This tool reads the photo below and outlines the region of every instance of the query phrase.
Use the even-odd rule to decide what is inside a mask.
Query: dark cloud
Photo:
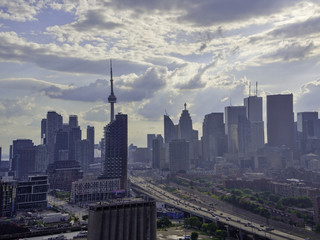
[[[309,18],[308,20],[291,24],[286,25],[282,27],[278,28],[274,30],[269,33],[272,37],[287,37],[285,38],[305,36],[316,33],[318,34],[319,33],[320,25],[320,17],[316,17],[314,18]]]
[[[79,57],[68,56],[67,54],[50,51],[50,46],[22,43],[21,39],[13,41],[10,37],[10,35],[5,33],[0,33],[0,59],[4,61],[19,61],[33,63],[42,68],[61,72],[95,74],[100,74],[104,75],[109,73],[109,64],[107,60],[90,60]],[[128,74],[133,72],[138,73],[144,72],[147,68],[147,64],[144,65],[136,62],[124,60],[112,59],[115,67],[115,75]],[[17,37],[14,34],[13,39]]]
[[[305,45],[301,45],[298,43],[288,44],[282,48],[280,48],[274,53],[265,56],[263,57],[267,59],[278,60],[289,61],[296,60],[300,60],[306,58],[311,52],[315,47],[313,43],[314,42],[311,42]]]
[[[86,14],[84,20],[81,20],[71,25],[78,31],[83,31],[102,30],[111,30],[122,26],[122,24],[117,23],[110,21],[108,21],[107,16],[104,15],[102,10],[89,10]]]
[[[158,91],[164,87],[166,83],[166,79],[167,69],[162,67],[153,67],[155,68],[150,68],[143,74],[133,79],[114,79],[114,90],[117,97],[121,102],[140,101],[144,99],[148,99],[152,97]],[[107,102],[110,87],[109,86],[109,81],[100,79],[86,86],[77,87],[70,89],[62,89],[56,86],[52,86],[44,90],[46,95],[52,98],[62,99],[76,101],[82,101],[86,102],[103,101]]]
[[[199,50],[201,52],[206,49],[208,45],[214,38],[223,37],[222,32],[222,26],[219,26],[216,31],[212,32],[207,31],[203,34],[202,34],[200,39],[201,43]]]
[[[280,11],[298,2],[298,0],[258,0],[260,1],[244,0],[239,1],[231,0],[206,0],[200,1],[188,0],[184,1],[174,0],[135,0],[131,1],[125,0],[117,0],[113,3],[119,8],[133,9],[138,12],[157,13],[161,14],[165,11],[177,10],[181,12],[181,15],[177,17],[180,22],[189,22],[198,25],[202,25],[209,26],[215,24],[227,23],[230,22],[247,20],[256,17],[269,15]]]

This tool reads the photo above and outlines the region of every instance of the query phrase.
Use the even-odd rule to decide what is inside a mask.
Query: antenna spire
[[[258,82],[256,80],[256,90],[255,95],[258,96]]]
[[[112,61],[110,58],[110,79],[111,93],[108,98],[108,102],[109,102],[111,107],[110,112],[110,122],[114,120],[114,103],[116,103],[116,96],[114,95],[113,86],[113,78],[112,65]]]

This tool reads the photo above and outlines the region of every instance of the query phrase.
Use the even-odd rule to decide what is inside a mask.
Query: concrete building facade
[[[88,240],[99,240],[103,239],[114,240],[156,240],[156,201],[144,201],[135,201],[112,203],[107,203],[99,205],[90,206],[89,211],[88,234]]]

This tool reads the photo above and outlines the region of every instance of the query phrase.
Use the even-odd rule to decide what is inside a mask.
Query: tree
[[[191,240],[197,240],[199,235],[198,232],[192,232],[191,235]]]
[[[157,228],[167,227],[171,227],[172,226],[172,222],[166,217],[162,217],[161,219],[157,221]]]
[[[199,218],[195,217],[188,218],[190,219],[190,226],[195,228],[200,229],[202,225],[201,220],[200,222]]]
[[[208,224],[208,230],[211,235],[213,235],[216,231],[218,228],[217,224],[214,222],[212,222]]]

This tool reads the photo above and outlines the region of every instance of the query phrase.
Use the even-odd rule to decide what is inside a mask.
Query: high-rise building
[[[78,127],[70,128],[69,135],[69,160],[73,161],[76,160],[75,153],[75,145],[77,141],[81,140],[81,130],[79,126]]]
[[[175,140],[172,140],[169,144],[169,167],[170,171],[174,172],[185,171],[189,170],[190,166],[189,147],[189,143],[184,139],[179,139]]]
[[[262,101],[262,97],[254,96],[250,96],[246,98],[244,98],[244,105],[246,108],[246,115],[248,120],[252,122],[259,122],[263,121],[263,116]]]
[[[15,174],[16,177],[20,168],[21,169],[23,163],[21,159],[21,156],[20,151],[27,148],[32,148],[34,145],[31,139],[18,139],[13,141],[12,149],[12,153],[11,154],[12,158],[10,159],[11,163],[10,165],[11,171],[13,171]]]
[[[42,119],[41,122],[41,144],[46,144],[46,130],[47,126],[46,128],[47,123],[47,119]]]
[[[47,146],[43,144],[41,145],[36,146],[35,163],[35,172],[38,173],[45,173],[47,169],[48,164]]]
[[[264,131],[263,112],[262,101],[262,97],[252,96],[250,96],[244,99],[244,105],[246,108],[246,114],[248,121],[249,119],[250,127],[250,134],[249,151],[251,152],[255,152],[260,148],[264,146]]]
[[[84,173],[87,173],[89,168],[89,149],[90,145],[88,140],[79,140],[75,142],[75,160],[79,162],[82,170],[83,170]]]
[[[0,146],[0,170],[1,172],[1,168],[2,158],[2,148]]]
[[[53,163],[54,161],[54,149],[56,134],[62,127],[63,121],[62,116],[53,111],[49,111],[47,114],[46,128],[46,132],[45,136],[48,154],[48,157],[49,163]]]
[[[110,103],[110,122],[114,120],[114,103],[116,103],[116,99],[117,101],[115,94],[114,96],[113,85],[113,77],[112,66],[112,62],[110,59],[110,81],[111,93],[108,98],[108,102]]]
[[[88,240],[106,239],[111,240],[127,239],[134,240],[156,240],[156,203],[155,201],[129,200],[131,201],[112,202],[90,206],[89,211],[88,234]]]
[[[179,135],[178,133],[179,139],[184,139],[189,142],[193,142],[193,135],[192,120],[188,111],[186,107],[187,106],[185,102],[184,107],[186,108],[183,110],[179,120]]]
[[[164,141],[165,143],[169,143],[171,141],[175,139],[177,139],[176,128],[174,124],[168,115],[164,115]]]
[[[78,123],[78,119],[77,115],[70,115],[69,118],[69,129],[76,128],[79,126]]]
[[[221,156],[225,153],[226,149],[226,141],[225,132],[224,119],[223,113],[211,113],[206,115],[205,115],[202,127],[203,136],[202,139],[202,154],[203,158],[205,161],[214,162],[216,156]]]
[[[302,154],[303,153],[307,153],[311,151],[309,145],[315,145],[311,143],[318,140],[317,132],[318,126],[318,112],[300,112],[298,113],[297,114],[297,127],[298,147]]]
[[[115,120],[111,121],[105,128],[105,152],[104,169],[102,178],[121,178],[121,189],[127,190],[127,150],[128,146],[127,139],[127,114],[116,114]]]
[[[267,95],[267,130],[268,146],[275,146],[280,147],[284,145],[292,149],[294,146],[294,124],[293,101],[293,94],[280,94],[276,95]]]
[[[33,145],[33,147],[24,148],[20,150],[18,155],[19,155],[17,163],[16,175],[15,175],[17,179],[23,180],[27,178],[29,174],[31,174],[35,172],[36,154],[36,149]]]
[[[250,130],[248,121],[246,115],[246,106],[226,106],[225,109],[225,132],[227,136],[228,150],[229,153],[245,153],[248,149],[249,140],[250,136]]]
[[[54,157],[54,161],[56,161],[63,160],[59,158],[61,150],[62,151],[66,151],[68,150],[69,142],[69,133],[61,129],[59,130],[58,130],[56,134],[55,143],[54,148],[55,146]]]
[[[94,161],[94,143],[95,145],[94,141],[95,137],[94,128],[93,126],[87,126],[87,139],[89,143],[89,163],[93,163]]]
[[[156,169],[160,169],[163,164],[161,164],[162,156],[162,154],[163,138],[159,133],[154,140],[152,142],[152,168]]]

